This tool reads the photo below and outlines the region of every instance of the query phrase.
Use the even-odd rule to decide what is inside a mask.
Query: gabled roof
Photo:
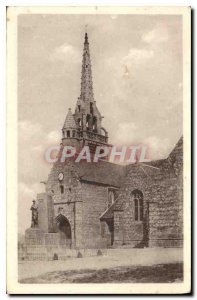
[[[177,155],[175,156],[179,155],[183,156],[183,135],[176,144],[175,146],[170,153],[168,157],[169,158],[175,155]]]
[[[100,220],[112,219],[113,217],[113,212],[116,211],[122,211],[122,203],[119,202],[118,199],[100,216]]]

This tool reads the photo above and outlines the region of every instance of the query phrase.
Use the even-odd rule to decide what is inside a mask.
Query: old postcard
[[[191,11],[189,7],[50,7],[8,7],[7,13],[7,292],[11,294],[175,294],[190,293],[191,289],[191,223],[191,186],[190,170],[191,128],[190,61]]]

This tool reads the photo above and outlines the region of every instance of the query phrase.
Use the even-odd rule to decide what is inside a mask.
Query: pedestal
[[[39,228],[35,228],[37,227],[33,228],[28,228],[25,232],[25,241],[26,245],[44,245],[45,243],[44,231]]]

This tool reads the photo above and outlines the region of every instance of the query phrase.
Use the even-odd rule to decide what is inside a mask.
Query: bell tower
[[[81,89],[80,96],[77,101],[74,114],[72,114],[71,109],[69,109],[64,125],[62,129],[62,141],[63,145],[69,145],[78,146],[79,149],[86,145],[90,146],[90,151],[94,152],[97,145],[104,146],[104,145],[108,146],[108,134],[106,130],[102,127],[102,118],[103,118],[98,109],[94,97],[93,89],[92,74],[90,54],[88,36],[85,32],[85,38],[84,42],[82,63],[81,82]]]

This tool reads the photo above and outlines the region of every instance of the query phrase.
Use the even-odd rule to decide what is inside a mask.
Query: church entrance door
[[[110,233],[110,246],[113,246],[114,240],[114,221],[115,220],[111,219],[107,221],[108,228]]]
[[[57,224],[60,234],[60,244],[69,246],[67,247],[70,248],[71,248],[72,241],[72,237],[71,228],[70,224],[68,220],[64,215],[61,214],[57,216],[56,220]]]

